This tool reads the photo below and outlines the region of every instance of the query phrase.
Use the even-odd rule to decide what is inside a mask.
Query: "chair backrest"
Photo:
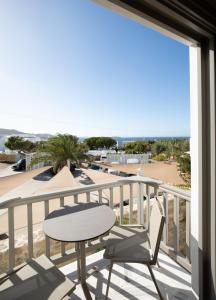
[[[152,259],[154,263],[156,263],[159,250],[160,243],[162,235],[164,223],[165,221],[165,216],[161,214],[158,204],[158,202],[157,200],[153,203],[152,208],[150,218],[149,237],[151,248],[153,259]]]

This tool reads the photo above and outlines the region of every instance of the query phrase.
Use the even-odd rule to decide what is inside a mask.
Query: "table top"
[[[71,242],[77,242],[86,241],[91,239],[96,238],[104,234],[112,228],[116,220],[115,212],[109,207],[107,205],[95,203],[80,203],[67,206],[63,207],[50,213],[44,221],[43,225],[43,229],[46,235],[53,239],[58,241]]]

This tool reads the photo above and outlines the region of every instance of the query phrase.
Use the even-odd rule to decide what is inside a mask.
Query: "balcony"
[[[113,269],[109,293],[109,299],[117,300],[120,299],[132,299],[130,300],[146,299],[151,300],[158,299],[158,295],[147,268],[146,266],[138,264],[115,264]],[[154,273],[156,277],[159,287],[164,299],[175,299],[182,300],[189,299],[191,300],[196,299],[191,289],[191,277],[190,273],[176,263],[167,255],[160,250],[159,259],[160,268],[156,267],[154,269]],[[88,268],[95,266],[99,268],[99,273],[89,277],[87,281],[93,299],[104,299],[105,295],[108,275],[108,266],[109,262],[103,259],[103,250],[87,257],[87,264]],[[63,273],[73,280],[76,280],[76,263],[70,263],[65,266],[60,268]],[[80,286],[78,285],[73,295],[72,299],[84,299],[84,295]]]
[[[21,206],[25,207],[27,218],[26,232],[28,241],[23,250],[22,260],[45,253],[60,268],[63,273],[73,280],[76,280],[76,253],[73,244],[56,242],[45,236],[40,243],[40,250],[38,250],[38,242],[34,240],[35,235],[34,228],[39,228],[42,236],[41,222],[35,224],[34,215],[35,209],[43,209],[45,217],[51,210],[51,204],[55,202],[55,208],[66,204],[92,201],[107,204],[115,211],[117,218],[116,226],[112,228],[110,235],[120,237],[130,236],[136,233],[138,223],[148,228],[151,204],[156,196],[163,206],[166,219],[159,257],[160,267],[154,266],[154,272],[164,299],[195,299],[191,287],[190,239],[190,194],[186,192],[164,184],[153,179],[141,176],[132,177],[98,184],[93,184],[67,189],[62,189],[56,192],[43,193],[24,198],[6,199],[0,203],[0,209],[6,209],[8,217],[8,249],[4,255],[5,267],[9,270],[21,262],[20,256],[21,250],[17,248],[16,243],[17,235],[21,233],[15,227],[16,209]],[[158,299],[156,290],[146,267],[138,264],[115,264],[112,275],[109,295],[110,299]],[[99,272],[87,278],[92,296],[96,294],[96,299],[102,299],[105,291],[108,274],[107,266],[109,262],[103,259],[103,249],[109,236],[107,235],[87,243],[86,251],[90,254],[87,258],[87,267],[98,266]],[[78,284],[71,299],[83,299],[82,290]],[[126,224],[133,224],[132,228]]]

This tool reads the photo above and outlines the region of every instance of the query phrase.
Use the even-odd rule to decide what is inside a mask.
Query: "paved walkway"
[[[14,171],[12,168],[13,164],[10,164],[0,163],[0,177],[2,177],[14,175],[21,173],[23,172]]]

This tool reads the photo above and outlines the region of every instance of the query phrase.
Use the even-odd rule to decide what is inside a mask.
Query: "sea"
[[[129,142],[140,141],[150,141],[167,140],[173,140],[178,139],[182,140],[185,139],[189,139],[189,137],[174,137],[167,136],[163,137],[111,137],[116,140],[119,146],[123,145]]]
[[[173,140],[178,139],[182,140],[184,139],[188,139],[191,137],[185,136],[179,136],[175,137],[175,136],[153,137],[118,137],[114,136],[111,138],[115,139],[118,145],[119,146],[123,145],[129,142],[140,141],[150,141],[167,140]],[[79,137],[80,141],[82,141],[88,137]]]

